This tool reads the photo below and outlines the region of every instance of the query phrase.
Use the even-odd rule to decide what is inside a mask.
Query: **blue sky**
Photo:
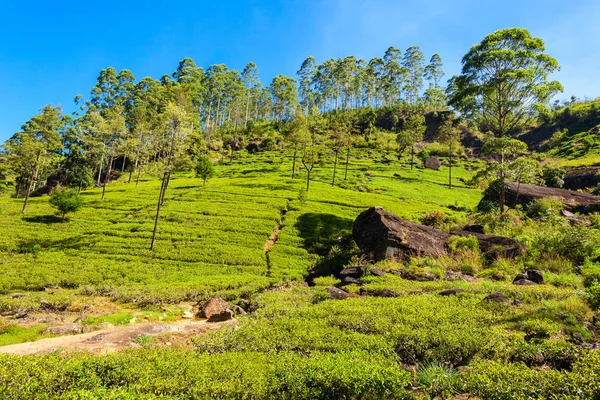
[[[600,97],[600,0],[559,1],[519,0],[490,1],[486,0],[429,0],[417,1],[385,0],[263,0],[191,1],[187,2],[108,0],[102,2],[38,1],[0,0],[0,143],[9,137],[45,104],[61,104],[68,113],[73,110],[72,98],[79,93],[87,96],[101,68],[131,69],[138,80],[147,75],[156,78],[175,69],[180,58],[189,57],[205,67],[219,62],[240,71],[248,61],[256,61],[264,84],[279,73],[293,76],[304,59],[311,54],[319,61],[351,54],[364,59],[382,55],[391,44],[403,50],[412,45],[419,45],[427,57],[436,52],[442,56],[447,77],[459,72],[461,58],[470,47],[492,31],[508,27],[524,27],[545,40],[548,52],[559,60],[563,70],[555,76],[565,87],[564,97]]]

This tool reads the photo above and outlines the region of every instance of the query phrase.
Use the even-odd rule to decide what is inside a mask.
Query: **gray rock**
[[[513,284],[518,285],[527,286],[536,285],[536,283],[527,279],[518,279],[514,281]]]
[[[341,279],[348,278],[346,277],[357,279],[361,278],[364,274],[364,269],[361,267],[357,266],[355,267],[349,267],[342,270],[339,274],[339,278]]]
[[[350,277],[346,277],[341,280],[341,284],[343,285],[356,284],[361,284],[361,281],[358,279]]]
[[[448,289],[443,291],[439,293],[439,295],[443,296],[447,296],[458,295],[456,294],[461,293],[465,292],[465,289],[459,288],[454,288],[452,289]]]
[[[425,168],[439,171],[441,164],[440,160],[436,157],[428,157],[425,161]]]
[[[375,268],[371,268],[370,270],[370,274],[376,276],[380,277],[385,275],[385,271]]]
[[[72,323],[70,324],[59,325],[51,326],[47,327],[43,332],[55,335],[60,335],[77,334],[82,332],[83,328],[81,324]]]
[[[541,284],[545,281],[544,280],[542,272],[538,270],[530,269],[516,276],[513,281],[516,285],[516,281],[521,280],[528,280],[536,284]]]
[[[339,300],[343,300],[349,297],[349,293],[345,291],[337,288],[328,288],[325,290],[327,290],[331,298],[332,299]]]
[[[487,296],[482,300],[486,301],[500,303],[507,303],[509,300],[506,296],[499,292],[495,292]]]

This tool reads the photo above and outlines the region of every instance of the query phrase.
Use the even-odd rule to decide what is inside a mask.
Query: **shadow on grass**
[[[353,254],[352,249],[352,240],[349,238],[351,234],[353,223],[353,219],[343,218],[331,214],[315,213],[307,213],[300,216],[295,226],[299,231],[300,235],[304,240],[304,246],[309,252],[318,254],[322,257],[321,261],[310,270],[306,280],[311,285],[314,278],[322,276],[337,275],[350,260]],[[340,250],[332,253],[331,249],[336,245]]]
[[[94,242],[89,235],[80,235],[56,240],[46,239],[34,239],[22,240],[17,245],[18,253],[36,253],[42,250],[49,249],[61,250],[72,249],[80,249],[89,248]]]
[[[22,219],[24,221],[34,223],[40,223],[49,224],[60,223],[65,222],[62,217],[54,215],[41,215],[39,216],[23,216]]]

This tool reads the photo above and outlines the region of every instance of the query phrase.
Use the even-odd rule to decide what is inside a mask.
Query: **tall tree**
[[[549,75],[559,69],[558,61],[545,52],[545,46],[542,39],[533,37],[525,28],[511,28],[497,31],[485,37],[482,42],[476,45],[463,57],[461,75],[452,78],[449,85],[450,105],[458,109],[464,114],[481,120],[485,130],[490,131],[497,139],[515,134],[533,118],[535,107],[547,103],[552,96],[564,89],[558,81],[549,81]],[[504,168],[500,168],[500,189],[501,211],[504,212]],[[489,148],[497,150],[503,167],[505,143],[499,142]]]
[[[300,68],[297,72],[298,77],[300,102],[303,109],[304,114],[308,115],[315,101],[315,95],[313,87],[317,65],[315,58],[312,56],[308,56],[303,62]]]
[[[246,93],[245,116],[244,122],[244,126],[248,126],[249,113],[252,100],[257,98],[259,93],[258,92],[261,86],[258,74],[258,68],[254,62],[249,62],[245,67],[241,74],[242,80]]]
[[[61,108],[48,105],[42,109],[40,113],[29,120],[22,127],[22,132],[16,133],[6,142],[5,147],[13,162],[13,167],[18,175],[25,181],[25,198],[21,213],[26,212],[30,195],[39,181],[45,170],[58,160],[62,149],[61,135],[65,127],[65,118],[61,112]]]
[[[545,52],[545,46],[542,39],[533,37],[525,28],[512,28],[497,31],[485,37],[482,42],[474,46],[463,58],[461,75],[453,77],[449,89],[450,95],[449,104],[465,114],[481,119],[487,130],[491,131],[495,136],[500,137],[514,133],[535,116],[534,110],[536,105],[547,103],[552,96],[564,89],[558,81],[549,81],[548,76],[559,69],[558,61]]]
[[[402,67],[406,70],[407,76],[403,87],[407,101],[411,104],[416,104],[419,98],[419,94],[423,84],[423,76],[425,68],[424,65],[424,57],[418,46],[412,46],[407,49],[402,60]]]
[[[294,115],[297,102],[297,96],[296,81],[292,78],[281,75],[278,75],[274,77],[269,89],[273,100],[273,111],[275,119],[279,122],[285,119],[289,119]]]

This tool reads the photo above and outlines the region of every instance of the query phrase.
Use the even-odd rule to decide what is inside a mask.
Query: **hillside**
[[[548,115],[544,123],[523,135],[522,139],[532,148],[546,152],[553,157],[564,159],[563,166],[580,166],[600,164],[600,98],[592,101],[577,103],[557,110]]]
[[[317,166],[308,193],[303,192],[305,171],[291,179],[291,152],[238,153],[233,162],[217,166],[216,177],[206,183],[188,173],[174,174],[162,213],[155,252],[148,251],[160,181],[148,175],[138,187],[120,180],[107,186],[105,201],[100,201],[101,189],[84,190],[85,206],[65,223],[54,217],[46,196],[32,198],[27,215],[20,214],[21,200],[1,196],[0,232],[2,345],[55,336],[44,329],[71,321],[92,329],[106,322],[135,327],[139,321],[158,324],[181,320],[184,310],[197,311],[196,305],[217,294],[232,304],[247,300],[255,312],[238,316],[235,325],[207,333],[143,334],[122,345],[131,351],[103,356],[54,354],[32,357],[0,356],[1,395],[7,398],[27,398],[27,393],[52,393],[56,398],[107,397],[134,399],[191,397],[206,398],[402,398],[467,393],[485,398],[524,398],[558,392],[600,394],[598,351],[594,351],[599,321],[585,299],[585,287],[597,269],[590,264],[582,266],[579,257],[592,245],[589,228],[571,228],[562,217],[537,222],[515,212],[509,225],[488,217],[476,221],[470,216],[482,193],[457,181],[454,189],[447,188],[447,167],[437,171],[414,168],[383,153],[366,153],[351,162],[348,179],[331,186],[331,164]],[[438,227],[445,230],[480,221],[488,232],[518,237],[530,250],[521,260],[485,261],[467,247],[457,259],[415,258],[406,265],[384,261],[372,266],[385,273],[368,273],[356,283],[345,285],[329,272],[364,262],[341,238],[350,235],[355,217],[375,204],[417,223],[424,214],[447,216]],[[515,275],[532,265],[543,270],[545,284],[522,287],[511,282]],[[335,301],[326,289],[340,287],[351,297]],[[468,164],[454,168],[455,178],[469,178]],[[304,279],[315,265],[321,269],[308,287]],[[507,302],[484,301],[490,294],[501,292]],[[568,245],[564,238],[577,236],[582,247]],[[442,296],[439,292],[457,288],[456,295]],[[402,277],[389,272],[400,269],[408,271]]]

